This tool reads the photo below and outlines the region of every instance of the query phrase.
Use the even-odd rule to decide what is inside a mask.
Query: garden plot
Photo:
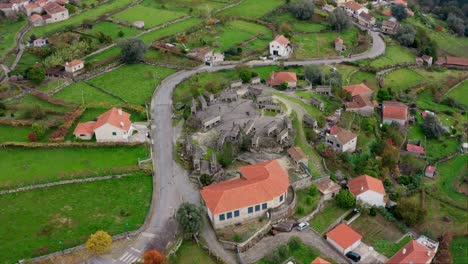
[[[426,79],[422,75],[415,71],[411,69],[406,68],[402,68],[391,72],[385,77],[384,82],[384,86],[398,92],[406,92],[410,89],[422,83]]]
[[[233,17],[256,18],[262,17],[281,5],[285,4],[285,1],[281,0],[245,0],[238,5],[221,12],[221,14]]]
[[[159,29],[145,34],[139,37],[139,39],[143,40],[147,45],[159,39],[177,34],[185,31],[192,27],[196,26],[200,24],[201,24],[202,20],[198,18],[191,18],[184,20],[174,24],[172,24],[164,28]]]
[[[125,65],[88,81],[89,83],[119,96],[133,104],[143,105],[148,102],[149,102],[154,91],[162,79],[175,72],[175,70],[167,68],[137,64],[132,65]]]
[[[114,235],[138,229],[144,221],[151,201],[152,183],[152,177],[139,173],[124,178],[87,183],[72,184],[3,195],[0,196],[0,237],[2,237],[2,244],[0,251],[2,258],[2,263],[15,263],[21,259],[27,259],[62,250],[84,243],[89,236],[97,230],[103,230]],[[56,165],[58,162],[52,161],[48,166],[52,164]]]
[[[3,20],[0,24],[0,59],[7,54],[10,50],[14,48],[15,44],[15,39],[16,35],[20,30],[21,28],[27,24],[27,21],[14,22],[6,21],[8,20]]]
[[[187,14],[185,13],[168,10],[152,8],[141,5],[137,5],[128,9],[113,16],[113,18],[119,19],[119,20],[128,22],[132,24],[136,21],[140,21],[140,20],[145,22],[145,28],[151,28],[157,26],[184,16]]]
[[[468,81],[464,81],[457,86],[450,90],[446,95],[446,96],[451,98],[453,99],[457,102],[463,104],[468,107]]]
[[[127,38],[135,35],[140,31],[134,28],[120,25],[110,22],[104,21],[106,22],[99,22],[93,25],[91,29],[83,31],[83,33],[87,34],[94,35],[99,32],[101,32],[106,35],[110,36],[112,39]],[[122,32],[123,36],[119,36],[119,32]]]
[[[214,11],[219,9],[231,3],[231,0],[158,0],[157,2],[153,0],[144,0],[141,5],[151,7],[172,10],[176,11],[189,13],[193,15],[207,15]]]
[[[315,58],[336,57],[337,55],[334,46],[334,41],[337,37],[341,37],[349,52],[357,45],[358,35],[358,29],[354,27],[341,33],[337,32],[318,33],[310,34],[306,34],[294,36],[292,40],[292,44],[296,47],[293,56],[300,59]]]
[[[328,26],[322,21],[314,19],[312,19],[308,21],[299,20],[294,17],[291,13],[286,13],[276,17],[275,21],[280,24],[283,23],[288,23],[293,26],[293,31],[296,32],[305,32],[314,33],[319,32],[328,28]]]
[[[127,168],[134,168],[137,164],[138,158],[145,158],[149,155],[146,146],[119,146],[121,147],[63,148],[50,148],[46,149],[42,148],[2,148],[0,151],[0,166],[2,169],[2,174],[0,174],[0,188],[9,188],[20,185],[29,185],[33,184],[87,176],[95,176],[105,173],[112,174],[112,170],[121,170]]]
[[[28,139],[28,135],[31,131],[31,128],[28,126],[18,126],[0,125],[0,142],[9,142],[13,141],[18,142],[24,142],[29,141]]]
[[[52,104],[46,101],[40,99],[30,94],[28,94],[16,100],[12,101],[9,105],[13,105],[19,109],[22,109],[33,106],[33,105],[37,105],[46,110],[52,110],[62,112],[66,112],[70,110],[70,108],[65,106],[60,105]]]
[[[380,68],[388,66],[395,65],[401,63],[411,63],[415,62],[415,55],[411,53],[408,49],[394,43],[387,43],[385,54],[376,59],[372,60],[364,60],[359,62],[359,64],[370,66],[376,68]]]

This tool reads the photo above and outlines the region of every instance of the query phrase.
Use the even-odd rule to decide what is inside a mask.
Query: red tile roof
[[[49,14],[54,14],[62,12],[67,11],[67,9],[60,5],[54,2],[50,2],[43,7],[45,11]]]
[[[384,195],[386,194],[382,181],[376,178],[366,175],[362,175],[355,178],[350,179],[348,182],[348,187],[351,192],[356,196],[369,190],[371,190]]]
[[[425,154],[425,152],[424,147],[412,144],[407,143],[406,150],[409,152],[420,154]]]
[[[372,21],[375,18],[369,14],[365,12],[361,12],[359,15],[359,17],[363,19],[368,22]]]
[[[42,16],[38,14],[35,14],[31,15],[31,20],[34,21],[32,20],[42,19]]]
[[[331,263],[319,257],[318,257],[314,259],[310,264],[331,264]]]
[[[356,135],[351,132],[346,130],[342,128],[337,126],[334,126],[330,128],[330,135],[334,136],[338,137],[337,138],[343,145],[347,143],[353,139],[357,137]]]
[[[444,56],[446,57],[439,57],[437,61],[438,64],[447,65],[457,66],[461,66],[468,67],[468,58],[458,57]]]
[[[374,91],[373,90],[363,83],[359,83],[361,84],[357,84],[345,86],[343,88],[351,94],[351,96],[360,95],[365,95],[370,94]]]
[[[13,4],[14,3],[0,3],[0,9],[8,9],[12,8]]]
[[[409,242],[392,257],[387,261],[387,264],[409,264],[407,263],[421,264],[428,263],[434,257],[435,253],[431,250],[415,240],[412,240]]]
[[[27,9],[31,9],[38,8],[39,6],[38,4],[34,3],[28,3],[30,4],[26,4],[23,6]]]
[[[300,147],[292,147],[287,150],[288,153],[295,162],[297,162],[303,159],[307,159],[307,157]]]
[[[405,120],[407,119],[408,111],[408,107],[404,104],[399,102],[393,101],[387,101],[382,103],[383,107],[383,118],[392,119]]]
[[[83,61],[81,60],[76,59],[74,60],[73,60],[69,62],[66,63],[66,66],[69,67],[73,67],[79,64],[83,63]]]
[[[342,44],[343,43],[343,39],[339,37],[338,36],[335,40],[335,43],[341,43]]]
[[[87,134],[92,134],[94,131],[94,129],[96,122],[92,121],[90,122],[82,123],[78,123],[73,133],[74,135]]]
[[[362,4],[361,6],[360,4],[353,1],[349,1],[344,4],[345,7],[350,9],[354,11],[357,11],[362,8]]]
[[[425,173],[434,173],[436,169],[436,167],[434,166],[427,166],[425,170]]]
[[[98,117],[94,130],[100,127],[105,124],[110,124],[114,126],[124,130],[128,130],[130,128],[131,124],[130,118],[130,114],[127,113],[118,108],[113,107],[113,108],[102,114]]]
[[[347,102],[345,103],[345,107],[351,109],[361,108],[369,106],[370,107],[374,107],[373,103],[368,99],[368,97],[360,95],[357,95],[352,97],[352,101],[351,102]]]
[[[408,5],[406,1],[402,0],[393,0],[392,3],[394,4],[398,4],[406,6]]]
[[[268,84],[274,86],[283,84],[285,82],[297,82],[297,78],[296,73],[292,72],[272,72],[270,75],[269,79],[267,81]]]
[[[283,35],[277,35],[274,40],[278,42],[280,44],[284,46],[290,43],[289,39],[287,38]]]
[[[240,168],[241,175],[240,179],[233,180],[207,186],[200,191],[202,197],[210,211],[214,215],[239,209],[273,200],[275,198],[287,192],[289,185],[288,173],[284,170],[277,160],[273,160],[246,166]]]
[[[326,237],[334,241],[340,246],[344,249],[346,249],[362,238],[362,235],[361,235],[352,229],[352,228],[345,224],[341,223],[336,227],[332,230],[327,233]]]

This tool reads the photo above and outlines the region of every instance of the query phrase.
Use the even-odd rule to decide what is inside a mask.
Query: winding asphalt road
[[[200,204],[200,198],[198,192],[190,182],[185,171],[174,162],[174,135],[172,123],[173,110],[172,95],[174,90],[177,85],[192,76],[205,72],[213,72],[235,68],[237,63],[228,65],[208,67],[204,66],[188,71],[179,71],[163,80],[154,93],[151,105],[151,134],[153,138],[152,151],[153,163],[155,170],[153,181],[153,198],[148,220],[145,224],[145,230],[135,240],[118,258],[100,257],[91,259],[88,263],[131,263],[141,258],[144,251],[150,248],[157,248],[164,251],[169,243],[175,240],[176,236],[177,225],[173,216],[180,204],[185,201]],[[344,62],[348,62],[377,57],[385,53],[385,44],[381,37],[375,32],[369,32],[373,40],[373,44],[371,50],[361,54],[347,58],[319,59],[314,60],[283,62],[287,66],[299,66],[313,64],[336,64]],[[216,239],[213,231],[208,222],[201,234],[210,249],[227,263],[238,263],[233,255],[225,251]],[[245,64],[252,67],[271,65],[279,65],[279,62],[252,61]]]

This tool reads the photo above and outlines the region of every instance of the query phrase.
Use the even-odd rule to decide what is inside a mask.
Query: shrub
[[[182,227],[184,231],[184,233],[190,235],[198,233],[201,228],[203,223],[202,220],[202,214],[200,209],[195,205],[190,203],[184,202],[179,208],[176,214],[176,218],[179,223]]]
[[[293,251],[298,250],[302,247],[301,246],[302,242],[300,238],[296,236],[294,236],[289,239],[288,244],[289,249]]]
[[[314,12],[315,6],[312,0],[301,0],[294,3],[290,4],[289,9],[293,16],[300,20],[309,20],[312,16]]]
[[[371,207],[369,213],[370,216],[376,216],[377,215],[377,211],[375,207]]]
[[[314,185],[313,185],[309,188],[308,192],[308,195],[314,197],[312,196],[316,196],[318,192],[318,191],[317,187]]]
[[[299,214],[304,214],[305,211],[303,207],[302,206],[298,206],[296,210],[296,213]]]
[[[37,105],[33,105],[31,106],[27,106],[24,110],[22,114],[23,118],[26,119],[32,119],[37,120],[42,119],[46,117],[46,114],[44,110],[41,106]]]
[[[356,202],[356,200],[352,193],[347,189],[342,189],[344,190],[340,190],[340,191],[336,197],[336,201],[338,206],[345,209],[353,208],[355,206]]]
[[[239,234],[235,234],[232,239],[233,241],[238,243],[242,242],[242,238]]]
[[[106,232],[100,230],[90,236],[86,243],[86,248],[91,252],[95,254],[101,254],[105,252],[111,248],[112,242],[112,237]]]

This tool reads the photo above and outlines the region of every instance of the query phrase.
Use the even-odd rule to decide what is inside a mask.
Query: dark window
[[[116,132],[112,132],[112,135],[115,136],[118,134]]]
[[[262,206],[262,210],[268,209],[267,208],[267,203],[263,203]]]
[[[282,202],[284,198],[283,199],[283,195],[281,195],[280,198],[280,202]]]
[[[227,215],[227,219],[231,219],[232,217],[232,212],[228,212]]]
[[[253,207],[249,207],[248,210],[249,215],[251,213],[253,213]]]
[[[220,222],[221,221],[225,220],[225,215],[224,214],[220,214],[219,217]]]
[[[258,211],[260,211],[260,205],[256,205],[255,208],[256,213]]]
[[[240,213],[239,210],[235,210],[237,211],[234,211],[234,217],[239,217]]]

